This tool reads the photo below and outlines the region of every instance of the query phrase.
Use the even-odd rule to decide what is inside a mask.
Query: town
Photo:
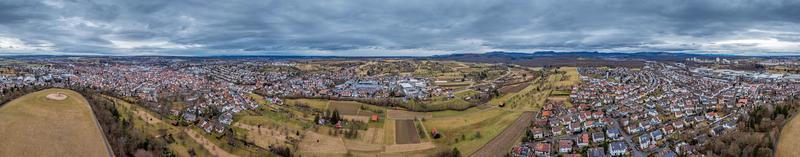
[[[709,67],[703,64],[724,65],[732,61],[694,63],[700,59],[689,59],[685,62],[667,62],[647,61],[640,67],[528,67],[510,64],[497,64],[417,59],[373,59],[351,60],[321,59],[277,59],[269,58],[239,59],[140,57],[129,59],[81,57],[55,57],[40,59],[3,59],[0,80],[4,97],[26,89],[46,87],[73,89],[90,89],[109,101],[140,106],[145,112],[132,112],[143,120],[143,128],[164,128],[156,123],[163,121],[171,128],[186,128],[173,133],[150,133],[154,137],[180,135],[201,137],[194,141],[198,146],[181,146],[191,148],[190,156],[201,154],[246,156],[267,152],[285,156],[299,155],[420,156],[435,154],[538,156],[686,156],[716,153],[712,148],[714,139],[751,124],[753,112],[767,108],[774,110],[794,101],[800,89],[800,75],[788,73],[770,73]],[[753,154],[768,155],[758,147]],[[738,62],[753,62],[749,60],[734,60]]]

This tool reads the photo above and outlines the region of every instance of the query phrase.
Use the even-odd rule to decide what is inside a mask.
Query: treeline
[[[798,112],[798,103],[793,97],[788,103],[768,106],[759,106],[743,117],[738,123],[736,128],[716,138],[710,138],[703,146],[702,151],[709,156],[742,156],[746,157],[757,156],[773,156],[780,131],[785,123]]]
[[[432,105],[414,100],[410,100],[404,101],[403,98],[354,98],[342,97],[320,96],[315,97],[293,96],[286,96],[280,98],[289,99],[320,99],[338,101],[354,101],[362,103],[367,104],[386,107],[397,107],[404,108],[410,111],[421,112],[431,112],[438,111],[453,110],[462,111],[470,108],[475,106],[480,103],[473,103],[469,105]],[[477,99],[481,99],[485,97],[492,97],[488,94],[482,94]]]
[[[175,154],[169,150],[167,146],[169,142],[174,142],[172,134],[166,134],[158,138],[154,137],[146,136],[141,128],[135,128],[131,120],[134,118],[130,115],[123,117],[117,109],[115,102],[106,98],[100,96],[91,89],[79,89],[74,90],[82,94],[90,105],[98,121],[101,126],[109,144],[111,146],[115,156],[120,157],[127,157],[147,155],[152,156],[175,156]]]
[[[470,108],[487,102],[500,94],[496,92],[491,93],[483,93],[479,94],[474,98],[478,101],[474,101],[467,105],[433,105],[426,103],[419,102],[415,100],[410,100],[404,101],[403,98],[353,98],[347,97],[325,96],[312,96],[314,97],[296,95],[292,96],[281,96],[281,98],[286,99],[319,99],[339,101],[354,101],[367,104],[386,107],[397,107],[404,108],[410,111],[421,112],[430,112],[450,110],[462,111]],[[264,93],[260,90],[255,90],[255,94],[264,95]],[[492,89],[492,91],[496,91],[498,89]]]
[[[8,102],[25,95],[31,93],[44,89],[44,87],[40,86],[29,85],[21,87],[16,87],[4,88],[4,89],[0,91],[0,108]]]

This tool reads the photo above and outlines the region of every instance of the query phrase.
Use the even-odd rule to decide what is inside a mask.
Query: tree
[[[453,157],[461,157],[460,151],[456,148],[454,147],[452,151],[453,155],[452,153]]]
[[[761,148],[760,147],[756,156],[772,156],[772,149],[764,147]]]
[[[330,118],[331,125],[332,124],[337,124],[341,119],[341,117],[338,110],[336,109],[335,108]]]

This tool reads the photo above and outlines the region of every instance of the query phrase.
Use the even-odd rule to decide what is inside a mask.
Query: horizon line
[[[659,51],[622,52],[612,52],[590,51],[540,51],[528,52],[506,51],[488,51],[490,52],[474,53],[454,53],[434,55],[421,55],[417,56],[405,55],[377,55],[373,56],[365,55],[358,55],[354,56],[348,55],[314,55],[292,54],[278,54],[274,55],[266,54],[242,54],[220,55],[208,54],[210,55],[194,55],[156,54],[127,55],[109,54],[4,54],[0,53],[0,57],[23,57],[40,56],[63,57],[323,57],[346,58],[419,58],[468,54],[476,55],[494,53],[510,53],[525,54],[548,53],[587,53],[610,54],[636,54],[659,53],[682,54],[692,55],[711,56],[743,57],[800,57],[800,51],[799,54],[787,54],[790,52],[774,52],[779,54],[752,55],[744,54],[730,54],[708,53],[677,52]]]

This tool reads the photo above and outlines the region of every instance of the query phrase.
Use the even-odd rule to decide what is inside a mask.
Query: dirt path
[[[222,149],[206,139],[201,135],[193,130],[187,128],[183,130],[193,139],[198,143],[202,145],[205,149],[211,153],[212,155],[220,157],[236,157],[236,155],[231,154]]]
[[[471,155],[469,155],[473,157],[494,156],[503,156],[507,154],[511,149],[516,142],[523,136],[525,132],[524,130],[532,123],[532,118],[536,115],[532,112],[524,112],[511,126],[507,127],[504,131]]]

